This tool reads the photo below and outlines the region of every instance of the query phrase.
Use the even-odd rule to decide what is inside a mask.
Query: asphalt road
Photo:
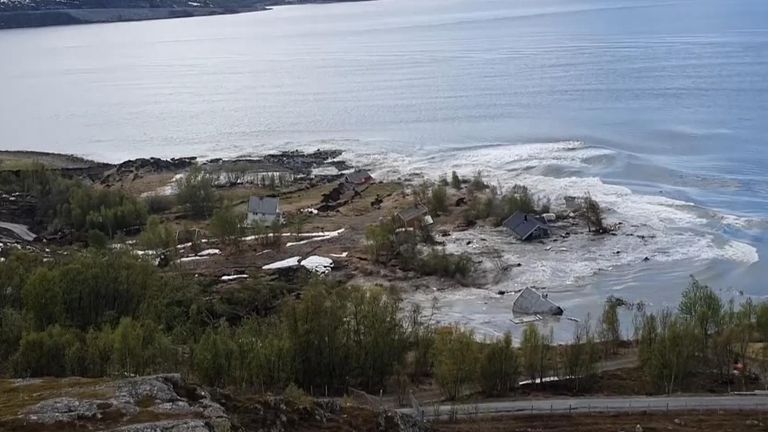
[[[679,411],[690,410],[768,410],[768,394],[738,396],[733,395],[715,396],[635,397],[568,398],[556,399],[504,401],[454,405],[442,403],[437,410],[434,406],[421,406],[425,419],[449,419],[454,411],[456,416],[548,414],[557,414],[603,412]],[[400,412],[414,414],[413,409],[404,409]]]

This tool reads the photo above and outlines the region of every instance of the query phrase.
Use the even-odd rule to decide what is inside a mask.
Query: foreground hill
[[[71,432],[98,430],[120,432],[225,432],[248,431],[346,431],[355,430],[377,432],[421,432],[427,429],[409,416],[392,411],[375,412],[365,407],[342,403],[335,399],[315,400],[299,393],[278,397],[244,394],[234,395],[215,388],[206,389],[187,382],[177,373],[121,379],[48,378],[0,380],[0,430],[27,432],[60,431]]]

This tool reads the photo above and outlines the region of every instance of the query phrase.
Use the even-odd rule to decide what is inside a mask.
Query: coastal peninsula
[[[264,11],[273,6],[296,4],[344,2],[363,0],[204,0],[196,1],[174,0],[138,1],[106,0],[99,1],[91,0],[73,0],[64,2],[55,0],[0,0],[0,29],[38,27],[64,25],[152,20],[217,15]]]

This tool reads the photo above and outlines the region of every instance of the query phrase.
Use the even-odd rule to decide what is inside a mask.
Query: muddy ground
[[[567,432],[582,431],[586,432],[685,431],[725,432],[730,431],[767,431],[768,417],[767,412],[741,412],[725,411],[723,412],[681,412],[666,414],[649,413],[645,414],[613,414],[534,416],[482,418],[451,423],[438,423],[433,425],[436,432],[472,432],[476,431],[491,432],[528,432],[532,431],[551,432]]]

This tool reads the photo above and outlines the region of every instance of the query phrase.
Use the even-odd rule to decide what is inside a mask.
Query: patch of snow
[[[139,256],[151,256],[158,255],[163,252],[160,250],[133,250],[132,253]],[[114,245],[117,246],[119,245]]]
[[[273,270],[298,266],[301,258],[300,256],[296,256],[273,263],[263,266],[262,269],[267,270]]]
[[[335,231],[325,232],[301,233],[297,235],[294,233],[282,233],[281,236],[284,237],[296,237],[305,238],[324,237],[335,236],[346,230],[342,228],[342,229]],[[263,234],[261,235],[253,235],[242,237],[241,236],[240,240],[245,241],[252,241],[263,238],[270,237],[272,234]]]
[[[203,257],[217,255],[221,255],[221,250],[217,249],[207,249],[203,251],[202,251],[197,254],[198,257]]]
[[[224,282],[230,281],[249,278],[249,275],[245,274],[241,275],[235,275],[223,276],[219,279],[222,281],[226,281]]]
[[[328,240],[334,238],[338,236],[346,230],[343,228],[337,231],[328,233],[322,237],[313,237],[309,239],[297,242],[290,242],[286,243],[286,247],[297,246],[295,245],[300,245],[316,241]]]
[[[143,193],[140,196],[143,198],[154,196],[166,196],[175,195],[178,191],[177,185],[177,181],[185,177],[185,173],[179,173],[181,174],[176,174],[168,184],[151,191]]]
[[[316,273],[323,274],[330,272],[334,265],[334,261],[329,258],[322,257],[318,256],[310,256],[299,263],[309,270]]]
[[[205,256],[201,257],[202,256],[190,256],[192,257],[187,257],[181,258],[177,261],[181,263],[186,262],[190,262],[208,259],[210,257]]]
[[[336,167],[332,166],[329,166],[325,167],[321,167],[315,168],[311,171],[312,176],[331,176],[340,174],[340,172]]]
[[[177,249],[183,249],[191,247],[194,244],[191,242],[187,242],[189,243],[185,243],[177,245]],[[208,243],[208,239],[201,239],[200,238],[199,243]]]

